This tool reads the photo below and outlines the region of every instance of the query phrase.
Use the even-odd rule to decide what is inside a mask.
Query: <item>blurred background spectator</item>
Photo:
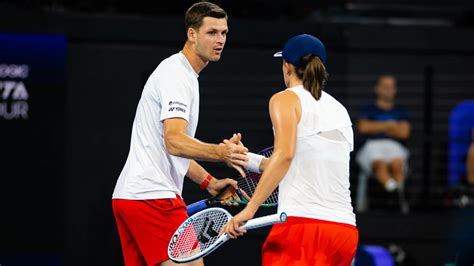
[[[403,186],[406,176],[406,172],[409,153],[404,144],[410,135],[410,125],[407,110],[403,107],[396,104],[396,78],[391,75],[381,75],[377,80],[373,90],[376,96],[374,101],[366,106],[361,110],[357,124],[358,132],[367,139],[357,154],[357,161],[362,169],[366,173],[375,177],[384,187],[387,191],[391,192]]]
[[[472,138],[467,155],[466,164],[466,182],[468,186],[474,187],[474,128],[472,128]]]

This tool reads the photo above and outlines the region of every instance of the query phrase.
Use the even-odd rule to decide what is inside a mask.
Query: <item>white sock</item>
[[[384,186],[387,191],[390,192],[394,191],[398,186],[397,182],[393,179],[389,178],[391,179],[388,179]]]

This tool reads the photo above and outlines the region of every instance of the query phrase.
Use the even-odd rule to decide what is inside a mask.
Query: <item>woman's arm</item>
[[[232,219],[225,228],[230,237],[234,238],[246,232],[239,229],[246,221],[252,218],[260,206],[276,188],[286,174],[289,168],[295,153],[296,146],[297,126],[300,117],[301,109],[298,97],[294,92],[288,91],[275,94],[271,99],[269,106],[271,119],[274,129],[275,137],[273,153],[268,161],[254,194],[244,210],[232,218]]]

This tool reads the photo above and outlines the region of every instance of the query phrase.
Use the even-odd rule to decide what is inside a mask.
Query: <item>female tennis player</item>
[[[252,219],[260,205],[279,184],[278,211],[288,213],[288,222],[273,227],[263,247],[262,255],[263,265],[312,265],[350,266],[356,251],[358,240],[358,232],[355,226],[355,216],[352,209],[349,186],[349,165],[350,153],[353,148],[353,135],[351,120],[345,107],[330,95],[322,90],[328,77],[326,70],[326,53],[323,43],[314,36],[303,34],[289,39],[281,52],[276,53],[274,57],[283,57],[283,76],[287,89],[272,96],[269,103],[270,116],[274,129],[274,151],[269,160],[249,152],[249,162],[240,164],[252,171],[263,171],[262,177],[248,205],[226,225],[225,230],[233,239],[247,232],[239,228],[248,220]]]

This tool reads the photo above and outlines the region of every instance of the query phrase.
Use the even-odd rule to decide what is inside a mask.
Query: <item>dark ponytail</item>
[[[307,55],[301,59],[302,65],[296,68],[297,77],[301,79],[303,83],[304,88],[310,92],[316,100],[319,100],[321,96],[322,90],[324,87],[329,75],[326,70],[324,65],[318,56],[311,55]]]

